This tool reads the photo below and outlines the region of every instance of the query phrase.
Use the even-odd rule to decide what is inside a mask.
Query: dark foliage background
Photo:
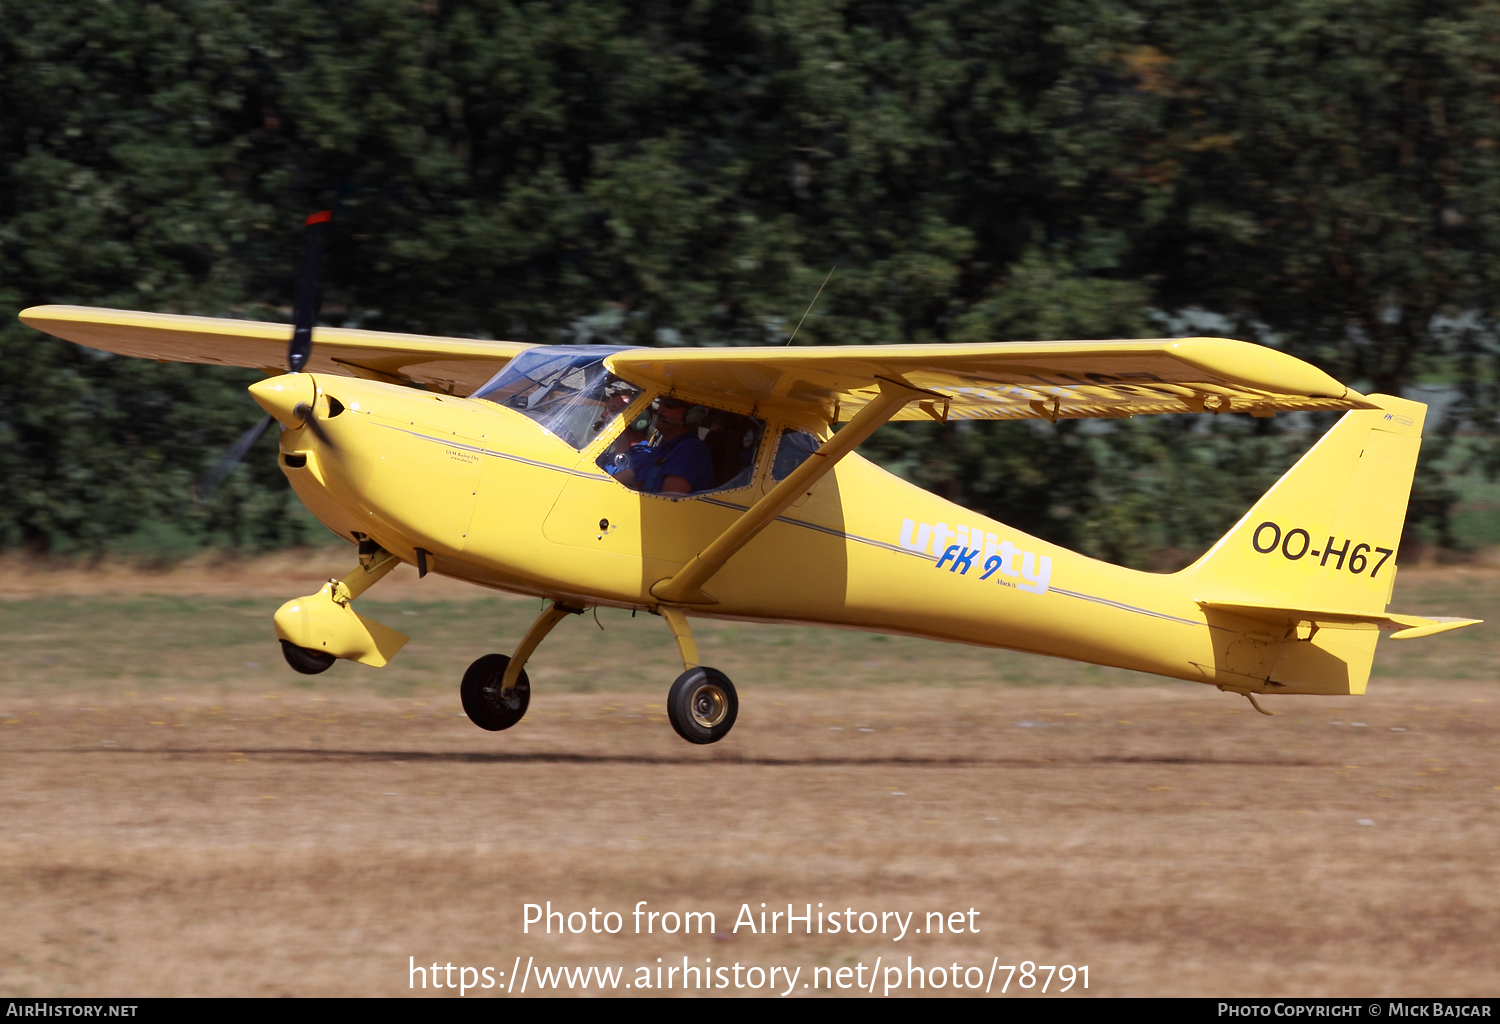
[[[302,215],[335,199],[324,320],[360,326],[543,342],[597,340],[660,345],[780,342],[830,268],[838,267],[796,344],[1229,334],[1283,347],[1360,387],[1397,393],[1419,381],[1446,385],[1453,400],[1428,445],[1412,509],[1431,537],[1449,538],[1455,473],[1498,468],[1494,282],[1500,226],[1500,6],[1439,0],[924,0],[586,0],[311,0],[0,3],[0,546],[99,551],[130,536],[266,546],[303,537],[266,440],[209,506],[195,507],[188,482],[260,413],[241,390],[254,375],[104,357],[41,336],[15,322],[18,309],[49,301],[285,320]],[[887,427],[868,451],[922,484],[1035,533],[1120,562],[1165,566],[1208,545],[1301,451],[1321,424],[1181,417],[1098,430],[1007,425]]]

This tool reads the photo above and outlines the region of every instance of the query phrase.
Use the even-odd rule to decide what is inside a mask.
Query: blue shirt
[[[654,448],[654,458],[645,461],[644,472],[638,471],[641,491],[660,494],[668,476],[679,476],[687,481],[690,493],[711,489],[714,485],[712,458],[707,445],[693,429]]]
[[[605,471],[612,475],[617,475],[627,469],[632,470],[637,481],[641,479],[645,468],[656,451],[642,440],[630,446],[625,452],[614,455],[611,461],[604,465]]]

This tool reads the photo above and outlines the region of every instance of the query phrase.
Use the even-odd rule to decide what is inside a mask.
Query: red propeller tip
[[[332,210],[324,210],[309,215],[304,222],[304,226],[308,226],[312,224],[330,222],[332,215]]]

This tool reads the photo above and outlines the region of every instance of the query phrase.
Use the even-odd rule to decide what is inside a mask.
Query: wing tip
[[[1414,639],[1482,623],[1485,620],[1456,617],[1446,617],[1434,616],[1425,618],[1424,623],[1392,633],[1390,639],[1395,640]]]
[[[58,319],[55,312],[69,307],[45,304],[28,307],[22,310],[17,315],[19,320],[29,326],[36,326],[36,322]]]

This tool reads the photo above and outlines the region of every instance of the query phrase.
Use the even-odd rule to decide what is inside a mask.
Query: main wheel
[[[282,638],[280,641],[285,661],[297,672],[308,675],[314,675],[324,672],[334,664],[337,658],[327,653],[298,646]]]
[[[683,739],[696,744],[715,743],[729,733],[737,717],[738,703],[736,691],[727,676],[714,668],[698,667],[684,672],[672,685],[667,700],[668,717],[674,729]]]
[[[501,697],[501,685],[511,657],[500,654],[488,654],[474,661],[464,675],[461,687],[461,699],[464,710],[474,724],[487,731],[499,731],[512,727],[522,719],[529,705],[529,680],[523,668],[509,697]]]

